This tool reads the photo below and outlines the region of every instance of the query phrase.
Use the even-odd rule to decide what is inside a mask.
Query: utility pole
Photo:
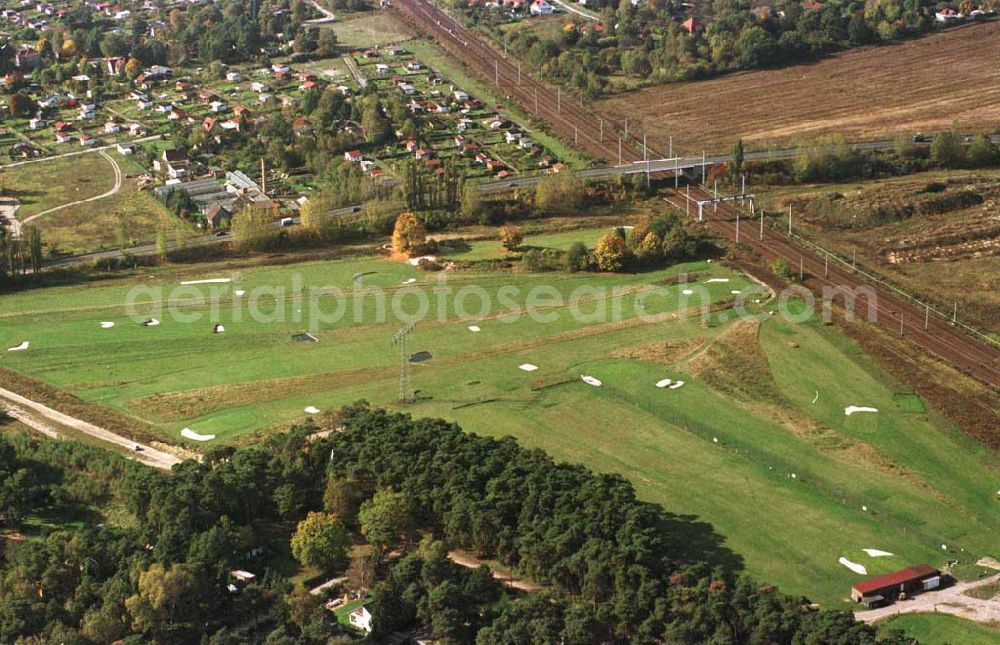
[[[803,260],[802,256],[800,256],[800,281],[801,283],[804,279]]]
[[[672,146],[672,135],[670,135],[669,140],[669,145],[668,143],[669,148],[668,157],[673,157]]]
[[[900,312],[900,330],[899,335],[902,336],[904,335],[904,317],[902,312]]]
[[[827,252],[825,256],[824,275],[825,279],[828,276],[829,256],[829,252]]]
[[[789,204],[788,227],[788,236],[791,237],[792,235],[792,206],[793,205]]]
[[[618,142],[618,166],[622,166],[622,139],[623,138],[619,137]]]
[[[266,195],[266,173],[265,160],[262,156],[260,161],[261,167],[261,188],[262,192]]]
[[[718,195],[717,182],[717,178],[714,183],[713,192],[713,213],[717,214]]]
[[[574,145],[578,145],[578,130],[577,126],[574,126]]]
[[[624,138],[627,139],[628,137],[628,117],[625,117],[624,126]]]
[[[648,157],[648,153],[646,135],[644,132],[643,137],[643,158],[646,168],[646,184],[647,190],[650,186],[650,167]]]
[[[537,115],[538,111],[538,91],[536,86],[534,89],[534,110]]]
[[[517,82],[520,87],[521,84],[521,62],[522,61],[518,60],[517,75]]]
[[[690,217],[690,185],[686,185],[686,198],[685,202],[686,210],[686,217]]]
[[[764,238],[764,210],[763,207],[760,211],[760,226],[759,239],[762,241]],[[751,203],[751,211],[753,208],[752,201]]]
[[[411,404],[416,400],[413,392],[409,369],[409,358],[407,354],[407,340],[410,334],[414,330],[415,323],[409,322],[399,329],[392,338],[392,345],[400,347],[400,356],[401,360],[400,369],[400,385],[399,402],[405,404]]]
[[[707,175],[706,154],[703,148],[702,163],[702,183],[707,182]]]
[[[495,83],[498,87],[499,85],[499,75],[498,64],[498,60],[494,59],[495,67]]]
[[[746,178],[745,174],[741,174],[741,192],[740,201],[742,207],[744,203],[744,198],[746,186]]]
[[[604,131],[603,118],[599,116],[600,138],[600,142],[603,143],[604,135]]]
[[[927,330],[929,326],[929,304],[925,304],[925,318],[924,329]]]
[[[740,213],[741,212],[737,211],[736,224],[736,235],[735,240],[738,245],[740,241]]]
[[[675,191],[679,186],[679,159],[674,156],[675,168]]]
[[[856,249],[854,249],[852,253],[852,271],[856,272]]]
[[[557,87],[557,112],[561,114],[561,89]]]
[[[957,303],[958,302],[954,303],[952,324],[954,325],[957,321]]]

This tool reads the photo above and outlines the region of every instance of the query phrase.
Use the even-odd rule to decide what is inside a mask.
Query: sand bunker
[[[313,406],[308,406],[303,410],[308,414],[317,414],[321,411],[319,409]]]
[[[894,554],[889,552],[877,549],[871,548],[865,548],[861,550],[863,550],[868,556],[873,557],[880,557],[893,556]]]
[[[844,412],[847,417],[855,413],[860,412],[866,412],[877,413],[878,409],[873,407],[857,406],[852,405],[845,407]]]
[[[20,351],[28,349],[30,345],[30,341],[22,341],[19,345],[12,347],[8,348],[8,351]]]
[[[662,389],[668,387],[673,382],[672,379],[666,378],[656,382],[655,386]]]
[[[215,324],[214,326],[213,324],[212,332],[217,334],[218,333],[224,333],[225,331],[225,327],[221,324]]]
[[[600,387],[603,383],[598,379],[588,375],[582,375],[581,377],[582,381],[592,386],[596,387]]]
[[[243,290],[234,290],[234,295],[237,296],[241,296],[245,294],[245,291]]]
[[[867,569],[862,565],[852,562],[841,555],[838,561],[842,565],[861,575],[867,575]]]
[[[194,431],[189,428],[185,428],[181,430],[181,435],[185,438],[195,441],[203,442],[208,441],[214,440],[216,437],[216,435],[203,435],[198,433]]]
[[[142,325],[147,327],[158,326],[160,323],[160,321],[154,318],[150,318],[148,319],[142,323]]]
[[[401,282],[403,283],[401,284],[411,284],[415,282],[416,282],[416,278],[410,278]]]
[[[306,332],[305,332],[292,335],[292,340],[298,342],[318,342],[318,338],[312,334]]]
[[[183,285],[196,285],[200,284],[221,283],[228,283],[232,281],[232,278],[217,278],[213,279],[207,279],[188,281],[184,281],[179,284]]]
[[[682,294],[687,295],[691,295],[695,292],[693,290],[689,289],[684,289],[683,291],[682,289]]]
[[[529,363],[525,363],[518,366],[521,370],[528,372],[532,372],[537,370],[538,366]]]
[[[731,280],[728,278],[712,278],[705,280],[705,283],[727,283]]]
[[[423,259],[429,262],[437,262],[437,256],[421,256],[416,258],[412,258],[408,260],[408,264],[414,266],[418,266]]]
[[[742,291],[740,290],[732,290],[729,292],[733,295],[738,295],[742,293]]]
[[[106,321],[100,323],[101,328],[107,329],[115,326],[115,323],[110,321]]]
[[[468,325],[468,330],[472,332],[477,332],[475,333],[481,332],[481,328],[478,326],[474,325],[470,325],[469,327]]]
[[[669,389],[675,390],[685,385],[685,382],[681,380],[678,380],[669,385]]]

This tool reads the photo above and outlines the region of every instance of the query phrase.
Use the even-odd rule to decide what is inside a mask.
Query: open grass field
[[[850,51],[812,64],[729,75],[711,80],[664,85],[614,97],[599,104],[600,111],[633,117],[659,151],[666,151],[668,134],[674,136],[675,148],[692,155],[704,148],[725,153],[740,136],[751,148],[764,148],[776,143],[788,143],[836,132],[850,139],[875,139],[901,133],[945,130],[955,121],[965,130],[993,130],[1000,126],[1000,69],[977,62],[1000,58],[1000,21],[983,24],[973,24],[894,45]]]
[[[384,11],[376,11],[356,14],[352,14],[344,19],[322,25],[321,28],[333,30],[337,34],[338,44],[342,47],[350,49],[367,48],[396,43],[412,37],[411,33],[403,26]]]
[[[45,253],[81,253],[118,248],[123,241],[127,246],[152,242],[158,231],[164,230],[168,240],[194,235],[195,230],[169,213],[150,193],[138,190],[134,177],[144,171],[132,159],[110,152],[124,173],[134,178],[124,179],[118,193],[101,199],[78,204],[46,213],[50,209],[103,194],[114,186],[114,173],[110,164],[97,153],[18,166],[4,170],[1,176],[7,194],[22,201],[16,216],[21,220],[44,212],[30,223],[41,228]]]
[[[21,204],[16,216],[22,220],[35,214],[66,203],[96,196],[113,188],[115,177],[112,166],[96,153],[22,165],[3,169],[0,173],[0,181],[5,195],[18,199]]]
[[[909,637],[918,639],[921,644],[932,645],[992,645],[1000,641],[1000,626],[993,627],[942,614],[907,614],[893,619],[882,626],[883,630],[900,629]]]
[[[931,411],[919,414],[895,397],[902,389],[833,328],[764,316],[762,322],[734,321],[731,292],[749,289],[749,279],[717,264],[693,263],[638,275],[425,273],[403,262],[364,257],[235,271],[225,264],[151,270],[143,277],[5,296],[0,318],[0,348],[30,340],[29,351],[0,352],[0,366],[38,378],[92,402],[145,421],[179,442],[183,427],[217,438],[194,446],[245,441],[257,431],[304,419],[308,405],[326,411],[364,398],[379,406],[397,407],[400,351],[389,343],[400,322],[391,315],[394,299],[408,312],[417,310],[417,287],[430,294],[428,321],[416,324],[406,354],[429,352],[433,358],[410,365],[418,402],[404,409],[415,415],[445,417],[476,433],[515,436],[527,446],[543,448],[556,458],[627,476],[643,498],[676,512],[677,550],[743,566],[755,575],[830,606],[849,608],[848,588],[861,577],[836,562],[841,555],[877,574],[920,561],[942,566],[947,558],[967,562],[996,553],[1000,514],[993,512],[1000,476],[995,459]],[[300,289],[328,286],[344,290],[344,318],[309,324],[318,312],[338,309],[334,294],[297,296]],[[126,315],[123,302],[136,301],[136,315],[158,317],[160,326],[145,327]],[[582,231],[535,239],[559,247],[589,234]],[[389,317],[380,323],[377,296],[361,292],[369,286],[384,290]],[[717,308],[704,317],[675,316],[709,301]],[[511,313],[535,290],[535,315]],[[846,405],[874,406],[880,412],[844,416]],[[181,286],[181,281],[228,278],[236,282]],[[679,390],[655,387],[664,377],[686,382]],[[312,330],[319,342],[293,342],[292,334]],[[869,558],[864,548],[888,550],[894,556]],[[495,303],[492,312],[478,315],[483,297]],[[602,380],[598,388],[582,381],[582,374]],[[639,315],[668,314],[653,324]],[[224,334],[210,333],[216,321],[225,325]],[[435,296],[450,287],[454,297]],[[576,294],[576,314],[567,302]]]
[[[772,210],[785,211],[790,203],[798,214],[800,233],[849,259],[856,250],[859,264],[874,270],[911,293],[921,294],[950,314],[955,303],[960,320],[987,333],[1000,334],[1000,321],[995,313],[1000,310],[1000,223],[994,213],[1000,200],[1000,171],[938,171],[885,180],[839,184],[775,187],[758,190]]]

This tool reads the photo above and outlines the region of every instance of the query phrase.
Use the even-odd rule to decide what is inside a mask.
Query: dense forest
[[[168,476],[81,443],[41,441],[21,434],[0,435],[0,519],[4,532],[0,579],[0,642],[108,643],[121,638],[131,643],[331,643],[356,638],[338,627],[318,597],[293,584],[274,558],[287,550],[333,577],[345,573],[353,588],[368,589],[374,637],[417,630],[453,642],[503,643],[692,642],[733,643],[874,643],[875,631],[844,612],[809,610],[807,601],[740,575],[741,561],[706,524],[689,521],[637,500],[631,484],[618,475],[598,475],[580,466],[557,464],[542,451],[522,449],[513,439],[491,439],[465,433],[454,424],[373,410],[361,403],[324,418],[323,425],[340,429],[318,439],[310,426],[271,436],[255,446],[213,449],[201,462],[185,461]],[[543,586],[529,595],[503,588],[484,567],[468,570],[447,559],[453,547],[502,562]],[[256,580],[234,591],[229,573],[238,568],[256,572]],[[368,555],[347,555],[350,545],[364,544]]]

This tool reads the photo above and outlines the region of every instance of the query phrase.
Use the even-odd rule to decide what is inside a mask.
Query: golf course
[[[690,534],[678,537],[693,550],[725,552],[748,572],[829,607],[850,608],[850,584],[869,576],[924,562],[940,567],[956,559],[955,576],[976,577],[975,559],[998,554],[1000,472],[991,456],[872,363],[853,342],[791,301],[788,316],[771,314],[779,305],[751,278],[714,262],[693,262],[641,274],[537,273],[466,270],[425,271],[406,261],[367,255],[282,265],[217,263],[150,269],[143,275],[8,295],[0,315],[0,367],[59,388],[87,402],[140,421],[165,437],[195,450],[244,441],[251,435],[303,421],[310,410],[331,411],[361,399],[418,416],[450,419],[472,433],[512,437],[561,459],[630,478],[642,498],[677,513]],[[600,233],[583,231],[532,238],[531,245],[564,248],[576,240],[594,240]],[[501,256],[495,241],[473,242],[464,253],[477,260]],[[401,361],[406,361],[415,403],[399,404]],[[411,316],[419,319],[396,345],[392,339]]]

